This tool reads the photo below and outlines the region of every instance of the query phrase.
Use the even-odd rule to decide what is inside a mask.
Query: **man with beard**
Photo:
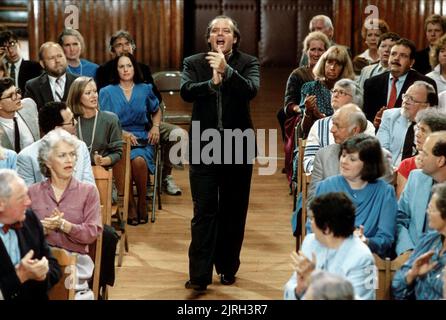
[[[25,86],[25,97],[31,97],[36,103],[39,111],[47,102],[65,102],[67,98],[70,87],[76,76],[67,72],[67,61],[63,50],[61,46],[54,42],[46,42],[41,45],[39,52],[39,58],[41,66],[43,67],[45,72],[40,76],[28,81]]]
[[[414,82],[420,80],[431,84],[437,92],[437,88],[434,80],[423,75],[411,68],[415,61],[415,55],[416,49],[414,43],[410,40],[402,38],[392,47],[389,60],[390,70],[366,80],[364,84],[364,112],[368,120],[373,121],[376,128],[379,128],[381,121],[382,113],[387,109],[400,108],[402,104],[402,96]]]

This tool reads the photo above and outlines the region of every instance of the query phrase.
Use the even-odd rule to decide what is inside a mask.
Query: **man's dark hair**
[[[13,79],[8,77],[3,77],[5,78],[0,78],[0,96],[4,94],[3,93],[11,87],[14,86],[14,81]]]
[[[432,149],[432,154],[437,157],[441,157],[442,156],[446,158],[446,139],[442,138],[439,138],[435,143]],[[438,132],[440,132],[439,130]]]
[[[219,15],[211,20],[208,25],[206,30],[205,37],[206,42],[210,49],[210,44],[208,43],[208,39],[209,39],[212,27],[212,22],[213,22],[218,19],[227,19],[231,21],[233,26],[233,30],[234,36],[237,40],[233,45],[233,50],[237,50],[240,44],[241,38],[241,34],[236,21],[230,17],[225,15]]]
[[[400,38],[399,40],[395,42],[395,46],[398,45],[402,45],[409,48],[411,51],[410,55],[410,59],[413,60],[415,59],[416,50],[416,46],[415,46],[414,42],[406,38]]]
[[[117,56],[112,60],[111,69],[112,70],[111,75],[110,83],[115,84],[119,84],[120,80],[118,69],[118,62],[120,58],[124,57],[128,57],[130,60],[133,66],[134,70],[134,76],[133,80],[134,84],[143,83],[144,78],[143,77],[142,72],[133,54],[128,53],[124,53],[120,56]]]
[[[4,45],[4,44],[9,42],[12,41],[18,41],[18,38],[16,34],[11,31],[7,30],[0,33],[0,46]]]
[[[385,32],[387,33],[383,33],[379,38],[378,43],[378,47],[380,46],[381,42],[385,40],[390,39],[395,42],[402,38],[396,33],[392,32]]]
[[[54,129],[58,126],[63,126],[64,120],[61,114],[61,111],[67,109],[66,103],[62,102],[47,102],[39,111],[38,115],[39,125],[43,135],[47,134],[50,131]]]
[[[115,51],[113,46],[115,41],[120,38],[124,38],[128,40],[131,45],[132,49],[134,50],[136,49],[136,45],[134,40],[133,38],[128,31],[124,30],[120,30],[113,34],[110,39],[109,46],[110,51],[114,53]]]
[[[359,158],[364,164],[361,173],[361,179],[365,181],[372,182],[384,175],[385,171],[384,158],[380,143],[378,139],[363,133],[361,133],[349,138],[341,145],[339,157],[344,150],[349,154],[358,152]]]
[[[432,189],[432,195],[436,194],[438,198],[437,199],[436,203],[435,203],[440,213],[442,219],[446,221],[446,183],[440,183],[435,185],[434,185]]]
[[[325,231],[328,229],[332,232],[334,237],[346,238],[352,235],[355,229],[355,208],[351,200],[342,192],[331,192],[315,197],[309,206],[313,214],[313,218],[316,225],[320,230]]]

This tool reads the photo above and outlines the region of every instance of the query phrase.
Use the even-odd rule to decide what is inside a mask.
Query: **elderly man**
[[[14,150],[17,154],[22,149],[27,146],[38,140],[40,137],[39,127],[37,119],[37,111],[35,103],[32,99],[26,98],[21,101],[21,91],[14,86],[12,78],[0,78],[0,141],[2,146],[8,149]]]
[[[20,48],[20,43],[17,36],[13,32],[9,31],[4,31],[0,33],[0,56],[2,55],[1,52],[5,52],[4,61],[6,64],[8,73],[13,80],[14,81],[14,85],[24,91],[26,82],[31,79],[39,76],[42,72],[42,67],[38,62],[26,60],[23,59]]]
[[[415,44],[410,40],[401,37],[392,48],[389,60],[390,70],[366,80],[364,84],[364,111],[368,120],[373,121],[377,129],[380,125],[382,114],[386,109],[399,108],[402,104],[402,96],[413,83],[420,80],[432,84],[436,91],[436,84],[434,80],[421,74],[416,71],[411,69],[415,61]]]
[[[0,287],[0,300],[39,300],[48,299],[47,291],[59,280],[61,273],[57,260],[52,256],[45,238],[42,225],[32,210],[26,209],[32,204],[27,192],[27,188],[24,182],[15,171],[7,169],[0,169]]]
[[[433,86],[427,82],[421,81],[417,81],[411,85],[403,96],[402,103],[402,107],[384,111],[381,125],[378,131],[377,136],[382,146],[392,154],[392,166],[397,167],[401,161],[414,155],[416,151],[414,141],[414,134],[415,118],[418,112],[429,107],[433,107],[438,105],[438,97]]]
[[[421,169],[416,169],[411,172],[402,194],[398,203],[396,253],[399,255],[409,250],[413,250],[422,234],[429,230],[426,211],[431,197],[432,184],[446,182],[446,131],[437,131],[429,135],[424,144],[419,157]]]
[[[25,97],[30,97],[36,102],[38,110],[43,107],[45,103],[54,101],[58,102],[62,101],[65,102],[67,98],[70,87],[76,76],[67,72],[67,61],[63,49],[59,44],[52,42],[46,42],[39,48],[39,58],[41,66],[43,67],[45,72],[40,76],[30,80],[26,83],[25,90]]]

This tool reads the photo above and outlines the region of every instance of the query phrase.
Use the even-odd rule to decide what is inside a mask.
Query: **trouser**
[[[206,285],[212,283],[213,264],[218,274],[235,275],[239,268],[240,262],[240,253],[244,236],[245,225],[248,206],[252,171],[252,164],[234,165],[200,165],[190,165],[190,182],[193,201],[194,215],[191,224],[191,233],[192,239],[189,249],[189,266],[190,280],[195,283]]]

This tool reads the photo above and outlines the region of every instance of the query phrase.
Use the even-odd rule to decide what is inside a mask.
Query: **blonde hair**
[[[342,46],[337,45],[329,48],[321,57],[313,69],[313,72],[316,78],[320,80],[325,80],[325,65],[328,60],[335,60],[343,66],[342,72],[337,80],[341,79],[346,78],[353,80],[355,79],[355,75],[353,67],[352,62],[346,49]]]
[[[303,51],[306,53],[308,51],[310,44],[311,41],[315,41],[317,40],[323,42],[326,50],[330,47],[330,43],[328,37],[323,33],[319,31],[316,31],[309,33],[306,37],[303,42]]]
[[[84,113],[81,102],[81,97],[84,92],[87,85],[91,82],[95,83],[93,78],[84,76],[80,76],[74,80],[70,87],[66,102],[67,106],[71,109],[76,118],[78,116],[83,116]],[[99,104],[98,107],[99,109]]]

